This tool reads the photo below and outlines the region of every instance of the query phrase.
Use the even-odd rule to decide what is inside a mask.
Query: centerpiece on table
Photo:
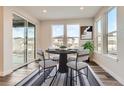
[[[67,50],[67,47],[65,45],[61,45],[60,48],[60,50]]]

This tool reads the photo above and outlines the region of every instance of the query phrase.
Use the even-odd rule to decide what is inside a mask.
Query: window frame
[[[74,37],[74,38],[78,38],[78,45],[80,45],[80,24],[66,24],[66,45],[68,45],[68,25],[78,25],[79,27],[79,36],[78,37]]]
[[[68,36],[67,32],[68,34],[67,30],[68,32],[67,26],[70,25],[79,25],[79,35],[78,39],[79,37],[78,44],[80,41],[80,24],[78,23],[79,24],[75,23],[71,24],[72,23],[68,24],[52,24],[51,27],[51,37],[52,43],[51,41],[51,46],[53,46],[53,39],[52,32],[53,34],[52,26],[57,25],[63,25],[63,45],[66,45],[67,47],[68,41],[67,43],[68,37],[67,34]]]
[[[96,27],[96,51],[99,53],[103,53],[103,21],[101,16],[100,19],[99,17],[96,21],[96,25],[95,23]],[[98,22],[101,21],[101,51],[98,51]]]
[[[118,33],[117,28],[117,7],[111,7],[110,7],[107,12],[106,15],[106,20],[107,18],[106,23],[107,23],[106,26],[106,31],[107,29],[106,33],[107,41],[106,40],[107,46],[106,45],[107,50],[106,53],[110,55],[111,55],[115,56],[113,55],[117,56],[118,48],[117,47],[117,43],[116,46],[116,51],[117,49],[116,54],[109,53],[108,49],[109,51],[108,46],[109,45],[108,38],[109,33],[108,30],[108,16],[109,12],[110,12],[115,8],[116,8],[116,32],[115,30],[116,34],[116,41],[118,41],[117,38],[118,34],[117,36]],[[113,30],[112,32],[114,32]]]
[[[64,45],[64,39],[65,29],[64,24],[52,24],[51,27],[51,45],[53,48],[53,38],[54,38],[52,34],[53,34],[53,30],[52,27],[58,25],[64,26],[63,27],[63,35],[62,40]],[[50,47],[50,46],[49,45],[49,47]]]

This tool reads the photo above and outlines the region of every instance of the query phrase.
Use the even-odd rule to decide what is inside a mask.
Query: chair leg
[[[87,68],[87,80],[88,78],[88,66]]]
[[[50,73],[50,69],[49,67],[49,71]]]
[[[39,75],[41,72],[40,66],[39,65]]]
[[[49,86],[50,86],[54,83],[53,82],[57,76],[58,71],[57,70],[57,66],[56,68],[56,72]]]
[[[70,86],[72,86],[72,69],[70,67],[71,72],[70,70]]]
[[[77,79],[78,75],[77,74],[77,70],[76,73],[76,86],[77,84]]]
[[[57,72],[57,67],[56,65],[56,70],[55,75]]]
[[[44,70],[44,83],[45,81],[45,68]]]
[[[68,67],[68,71],[66,75],[67,75],[66,78],[66,87],[67,85],[68,77],[69,69]]]

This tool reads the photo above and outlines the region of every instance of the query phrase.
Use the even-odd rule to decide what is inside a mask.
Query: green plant
[[[61,44],[60,48],[68,48],[66,46],[62,45]]]
[[[88,41],[83,45],[81,45],[85,48],[83,49],[88,49],[90,54],[93,54],[94,50],[94,46],[93,42],[89,41]]]

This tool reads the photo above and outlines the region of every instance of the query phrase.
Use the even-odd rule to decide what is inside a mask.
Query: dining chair
[[[76,82],[76,86],[77,84],[77,77],[82,74],[86,76],[88,78],[88,64],[84,61],[87,60],[88,60],[89,55],[89,51],[85,50],[84,49],[84,54],[82,53],[83,51],[81,52],[82,51],[77,51],[77,56],[75,61],[71,61],[67,63],[68,68],[71,70],[71,74],[70,79],[71,77],[71,83],[72,81],[72,80]],[[82,69],[85,69],[86,67],[87,71],[86,69],[87,72],[85,73],[81,72]],[[72,76],[72,70],[76,71],[76,75]],[[85,57],[85,58],[83,61],[82,59]],[[75,79],[76,77],[76,81]],[[86,53],[87,53],[87,54],[86,55]]]
[[[89,53],[88,50],[85,49],[85,50],[81,48],[77,49],[77,50],[80,56],[81,54],[82,56],[80,59],[80,61],[87,62],[88,62],[89,57]],[[68,62],[72,61],[76,61],[76,55],[74,54],[68,54]],[[77,59],[79,60],[79,58]]]
[[[52,56],[49,52],[48,54],[48,58],[54,61],[60,62],[59,61],[59,56],[55,54],[52,54]],[[51,48],[48,48],[49,51]]]
[[[88,62],[89,56],[89,50],[87,49],[79,49],[78,51],[78,55],[81,57],[78,57],[78,60],[84,62]]]
[[[76,61],[76,54],[68,54],[68,59],[67,57],[68,62],[75,61]]]
[[[68,59],[67,57],[68,62],[72,61],[76,61],[76,53],[72,54],[68,54]],[[77,51],[79,49],[69,49],[67,50],[73,51]]]
[[[39,59],[39,63],[38,61],[39,65],[39,71],[40,73],[42,69],[44,74],[44,81],[45,83],[45,79],[47,79],[55,76],[57,72],[57,64],[59,64],[55,61],[49,59],[45,59],[44,52],[42,50],[38,50],[37,53],[38,54],[40,58]],[[56,71],[55,70],[55,75],[54,76],[50,76],[50,74],[48,78],[46,78],[45,74],[46,69],[47,70],[51,70],[49,69],[52,68],[55,67]]]

